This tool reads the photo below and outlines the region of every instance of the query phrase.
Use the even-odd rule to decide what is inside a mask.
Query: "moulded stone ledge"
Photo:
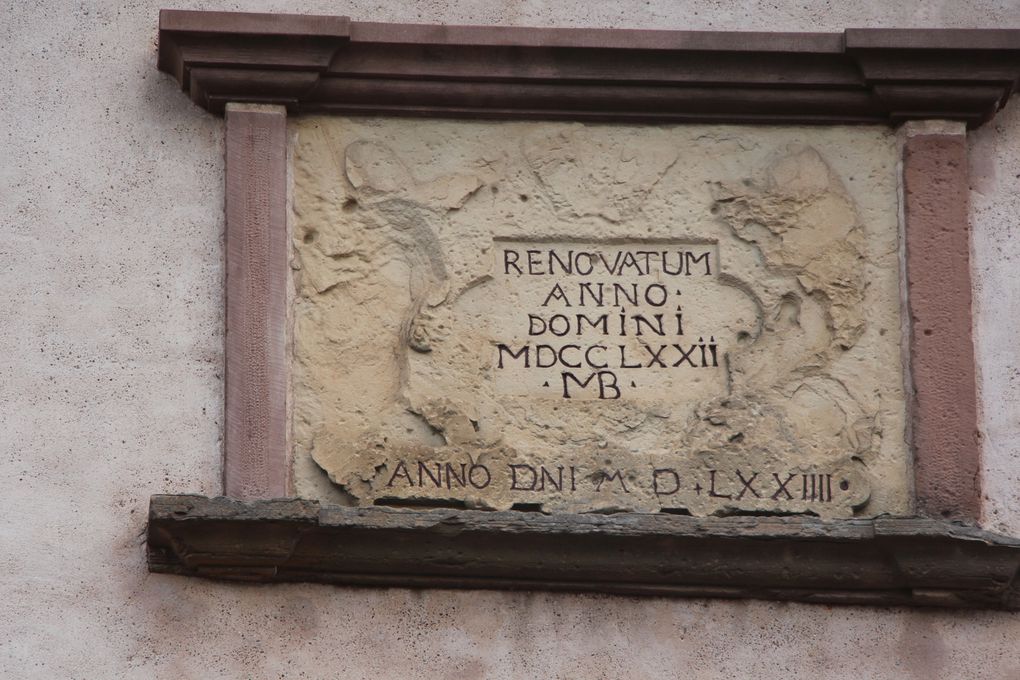
[[[559,515],[443,509],[417,510],[336,507],[296,498],[248,502],[193,495],[158,495],[151,497],[148,530],[148,564],[151,572],[259,582],[314,582],[346,585],[580,591],[641,595],[740,598],[846,604],[943,606],[1019,610],[1016,576],[1020,562],[1020,541],[967,525],[920,518],[889,518],[825,521],[803,516],[697,518],[670,514]]]
[[[649,122],[895,124],[918,119],[952,119],[976,127],[990,120],[1014,91],[1020,71],[1020,31],[1013,29],[848,29],[839,33],[792,33],[413,25],[352,21],[348,17],[174,10],[160,11],[158,68],[173,75],[199,106],[220,113],[228,102],[258,102],[285,105],[291,113],[311,113]]]

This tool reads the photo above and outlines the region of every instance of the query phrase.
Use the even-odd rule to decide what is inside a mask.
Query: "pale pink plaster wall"
[[[239,586],[147,574],[144,567],[143,520],[150,493],[218,492],[222,391],[222,121],[195,108],[153,64],[158,2],[6,2],[0,15],[0,401],[0,639],[0,678],[621,678],[1020,678],[1020,616],[1000,613],[924,611],[537,594],[355,590],[315,586]],[[184,8],[345,13],[364,20],[717,29],[838,30],[847,26],[1020,26],[1020,6],[1014,1],[777,0],[745,3],[704,0],[644,0],[533,2],[278,1],[177,3]],[[1020,534],[1018,380],[1020,159],[1020,101],[974,137],[974,261],[987,494],[988,526]]]

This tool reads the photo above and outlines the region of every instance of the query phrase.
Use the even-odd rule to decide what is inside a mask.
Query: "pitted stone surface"
[[[532,507],[549,511],[807,512],[824,516],[907,512],[908,493],[900,323],[895,140],[889,131],[873,128],[780,129],[776,128],[586,126],[577,124],[390,121],[315,118],[296,121],[294,215],[295,328],[294,409],[295,478],[299,495],[357,504],[450,503],[486,508]]]

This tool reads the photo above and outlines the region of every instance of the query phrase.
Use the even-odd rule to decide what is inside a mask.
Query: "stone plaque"
[[[909,512],[909,495],[901,341],[900,276],[895,138],[884,128],[750,128],[735,126],[641,126],[330,118],[293,121],[293,421],[294,479],[298,496],[359,505],[429,505],[556,512],[809,513],[828,518]]]

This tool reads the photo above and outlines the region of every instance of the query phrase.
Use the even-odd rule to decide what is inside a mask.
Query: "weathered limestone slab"
[[[494,509],[521,507],[563,512],[668,511],[704,515],[740,512],[812,513],[827,518],[909,512],[909,491],[901,353],[896,143],[889,130],[873,128],[640,127],[311,118],[295,121],[293,230],[296,297],[294,312],[294,479],[298,496],[352,504],[445,504]]]

